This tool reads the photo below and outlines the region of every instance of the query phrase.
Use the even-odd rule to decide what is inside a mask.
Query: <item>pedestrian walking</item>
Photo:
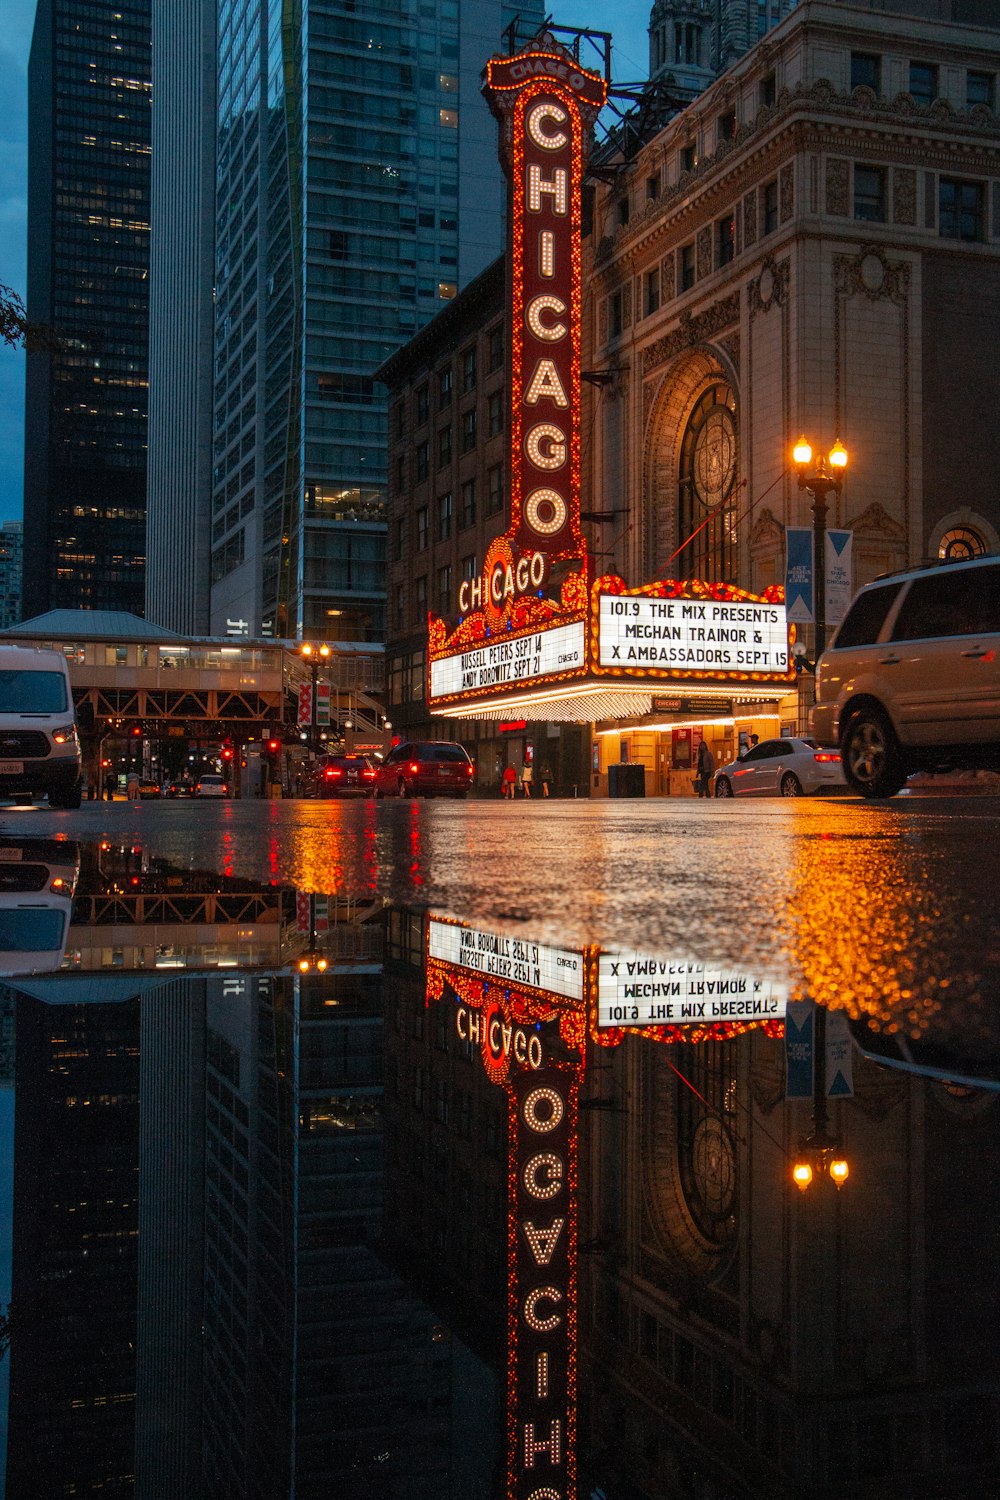
[[[540,778],[542,789],[543,798],[548,798],[550,794],[550,788],[552,780],[552,773],[551,768],[547,763],[543,763],[540,772]]]
[[[104,789],[106,800],[110,801],[114,801],[114,793],[117,781],[115,774],[109,770],[104,779]]]
[[[715,770],[715,761],[714,756],[706,741],[702,739],[699,744],[697,759],[697,774],[695,780],[695,788],[698,796],[708,798],[711,794],[711,780]]]
[[[521,778],[524,798],[530,799],[532,794],[533,774],[533,769],[531,764],[525,764],[522,769]]]
[[[140,796],[140,780],[137,772],[133,771],[127,775],[126,790],[126,796],[128,801],[139,800]]]
[[[514,789],[516,778],[516,773],[512,764],[508,764],[503,771],[501,779],[501,786],[502,796],[506,799],[513,800],[514,796]]]

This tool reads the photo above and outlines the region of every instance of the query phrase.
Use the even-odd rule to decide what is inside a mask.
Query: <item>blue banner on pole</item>
[[[787,1099],[804,1099],[813,1097],[815,1058],[815,1004],[811,1000],[788,1002],[785,1019],[786,1095]]]
[[[786,528],[786,544],[787,548],[785,589],[787,617],[789,621],[804,624],[813,622],[814,616],[813,555],[813,531],[809,528]]]

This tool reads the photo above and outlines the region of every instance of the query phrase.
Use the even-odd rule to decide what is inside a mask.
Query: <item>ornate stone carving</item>
[[[602,298],[599,304],[598,311],[598,345],[603,348],[607,344],[608,338],[608,298]]]
[[[746,248],[755,244],[757,239],[757,194],[755,189],[745,195],[743,201],[743,212],[744,242]]]
[[[643,374],[648,374],[679,353],[715,336],[739,321],[740,297],[738,290],[694,316],[687,310],[681,313],[678,327],[644,349],[642,353]]]
[[[885,298],[897,304],[904,304],[908,297],[910,281],[910,266],[908,262],[890,262],[883,246],[873,242],[862,244],[856,257],[839,256],[834,259],[834,285],[837,292],[847,295],[862,294],[873,302]]]
[[[906,168],[894,167],[893,172],[893,221],[898,224],[915,226],[917,221],[916,172]]]
[[[780,222],[784,224],[792,219],[794,211],[794,166],[790,163],[781,168],[779,176],[779,208]]]
[[[719,338],[715,341],[717,345],[726,355],[729,360],[735,374],[738,378],[740,363],[740,336],[738,332],[734,331]]]
[[[673,300],[675,293],[675,260],[673,252],[662,259],[660,267],[661,305]]]
[[[748,284],[748,302],[750,321],[758,314],[768,311],[773,304],[783,305],[787,296],[790,274],[790,263],[787,258],[777,263],[770,254],[765,257],[759,275]]]
[[[698,231],[696,245],[697,278],[701,280],[711,274],[713,268],[712,261],[712,225],[705,225]]]
[[[841,158],[831,158],[826,163],[825,202],[827,214],[845,217],[849,215],[849,162]]]
[[[865,511],[847,521],[847,528],[854,531],[856,537],[868,540],[878,539],[899,543],[905,542],[906,535],[904,527],[893,519],[879,502],[873,502]]]
[[[622,284],[622,325],[623,329],[630,327],[632,322],[632,282],[630,277]]]
[[[784,536],[784,528],[774,515],[769,507],[764,507],[754,523],[750,533],[749,541],[751,549],[763,549],[783,544]]]

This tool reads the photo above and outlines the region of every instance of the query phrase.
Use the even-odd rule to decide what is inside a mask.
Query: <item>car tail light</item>
[[[327,768],[324,775],[329,778],[340,777],[343,773],[342,768]]]
[[[474,763],[470,763],[466,767],[466,771],[468,775],[473,776],[475,768]]]
[[[415,762],[411,762],[408,768],[411,774],[415,775],[419,773],[419,763]]]
[[[363,779],[374,780],[376,776],[376,771],[372,768],[365,768],[362,773]]]
[[[822,763],[841,763],[841,755],[836,752],[818,752],[814,754],[814,761]]]

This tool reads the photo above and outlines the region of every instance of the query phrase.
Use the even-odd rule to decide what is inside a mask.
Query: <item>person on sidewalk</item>
[[[550,790],[552,779],[552,773],[551,768],[547,762],[542,765],[540,772],[540,778],[542,789],[543,798],[548,798],[550,794]]]
[[[532,764],[528,763],[523,766],[521,776],[524,797],[529,800],[532,794],[533,772]]]
[[[714,756],[706,741],[702,739],[699,744],[697,759],[697,773],[695,784],[698,797],[711,797],[711,781],[715,771],[715,761]]]
[[[513,800],[514,796],[514,789],[516,778],[516,773],[512,764],[508,764],[503,771],[501,779],[501,786],[502,796],[506,799]]]

